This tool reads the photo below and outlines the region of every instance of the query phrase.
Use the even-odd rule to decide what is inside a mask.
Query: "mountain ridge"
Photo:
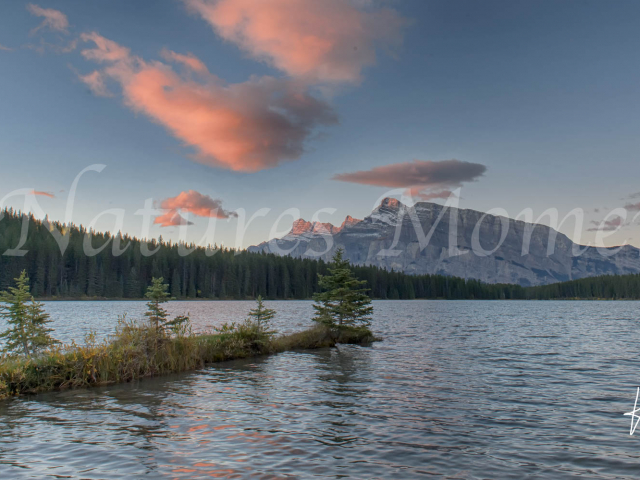
[[[327,262],[337,247],[344,248],[346,258],[356,265],[372,265],[411,274],[438,274],[478,280],[488,283],[508,283],[529,286],[541,285],[601,275],[619,275],[640,273],[640,250],[630,245],[618,247],[593,247],[576,244],[564,234],[548,226],[485,213],[475,210],[444,206],[430,202],[419,202],[410,207],[393,198],[386,197],[365,219],[337,228],[327,229],[320,234],[312,228],[300,235],[293,230],[283,237],[249,247],[249,251],[281,254],[304,258],[321,258]]]

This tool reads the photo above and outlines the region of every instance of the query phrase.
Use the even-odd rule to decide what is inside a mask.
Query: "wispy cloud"
[[[97,70],[96,70],[88,74],[84,75],[78,74],[78,77],[95,95],[105,97],[109,97],[114,96],[108,90],[105,83],[104,78],[104,74]]]
[[[620,229],[624,224],[624,220],[620,217],[614,217],[613,219],[600,222],[596,221],[591,221],[591,223],[594,227],[588,229],[588,231],[614,231]]]
[[[45,191],[41,191],[33,190],[31,192],[32,195],[39,196],[44,196],[50,198],[55,198],[55,195],[51,193]]]
[[[304,144],[317,127],[337,123],[337,117],[329,105],[308,92],[306,86],[294,80],[269,77],[254,77],[244,83],[228,84],[211,74],[203,74],[198,82],[177,74],[170,66],[157,61],[148,62],[131,54],[130,50],[94,32],[81,35],[84,41],[93,42],[96,48],[84,49],[81,54],[87,59],[105,64],[101,74],[118,82],[122,88],[125,104],[135,111],[143,113],[151,119],[166,128],[177,138],[196,149],[198,161],[239,171],[251,172],[274,167],[282,162],[298,159],[304,151]]]
[[[0,50],[3,51],[13,51],[13,49],[5,46],[1,44],[0,45]]]
[[[208,73],[208,70],[204,63],[194,55],[190,53],[184,54],[180,54],[173,51],[164,48],[161,52],[162,57],[166,60],[169,61],[177,62],[196,72],[203,73]]]
[[[161,202],[160,207],[167,212],[156,218],[154,223],[166,226],[186,225],[191,224],[180,215],[180,212],[192,214],[196,216],[223,219],[227,219],[238,215],[234,212],[226,210],[222,207],[222,200],[210,197],[194,190],[182,191],[178,196],[167,198]]]
[[[381,46],[387,48],[400,44],[402,40],[402,30],[406,22],[395,10],[358,5],[351,0],[273,0],[267,1],[245,0],[184,0],[189,10],[198,14],[223,38],[234,43],[255,58],[266,62],[294,77],[314,82],[360,82],[363,68],[376,63],[376,47]]]
[[[44,28],[64,33],[68,33],[68,29],[69,23],[66,15],[58,10],[47,8],[43,8],[34,4],[27,4],[27,10],[33,15],[44,18],[41,24],[30,31],[33,34]]]
[[[333,179],[339,181],[391,188],[407,188],[410,196],[418,196],[426,200],[438,198],[446,198],[451,194],[451,190],[459,187],[466,183],[475,181],[486,173],[486,166],[481,164],[461,161],[454,159],[442,161],[427,161],[415,160],[411,162],[398,163],[374,168],[370,170],[335,175]]]

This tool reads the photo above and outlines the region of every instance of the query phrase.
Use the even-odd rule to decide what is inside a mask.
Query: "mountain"
[[[296,221],[292,230],[286,236],[248,248],[253,252],[264,252],[297,257],[330,259],[336,248],[344,247],[346,258],[356,265],[371,265],[411,274],[438,274],[478,280],[488,283],[508,283],[526,286],[540,285],[602,275],[616,275],[640,273],[640,250],[627,244],[616,252],[616,248],[597,248],[575,244],[565,235],[547,226],[486,214],[475,210],[447,207],[429,202],[421,202],[409,207],[392,198],[385,198],[371,214],[360,221],[348,216],[340,227],[325,223]]]
[[[298,236],[320,234],[320,235],[327,234],[336,234],[343,230],[346,227],[352,226],[360,222],[362,220],[358,220],[348,215],[340,227],[336,227],[330,223],[312,222],[308,222],[302,219],[294,221],[292,229],[288,235]]]

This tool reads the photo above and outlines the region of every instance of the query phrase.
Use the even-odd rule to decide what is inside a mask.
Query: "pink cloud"
[[[284,161],[297,160],[304,151],[304,144],[317,126],[334,124],[338,120],[329,105],[309,94],[305,86],[293,80],[268,77],[252,78],[245,83],[227,84],[211,74],[202,75],[202,81],[198,82],[179,76],[167,65],[157,61],[147,62],[130,54],[128,49],[95,33],[81,35],[85,41],[92,41],[97,47],[81,51],[85,58],[107,64],[102,73],[120,83],[126,105],[135,111],[143,113],[157,123],[165,127],[177,138],[196,149],[198,161],[235,170],[251,172],[274,167]]]
[[[359,8],[350,0],[273,0],[267,1],[245,0],[184,0],[188,9],[200,15],[223,38],[236,44],[254,57],[265,61],[294,77],[323,82],[360,82],[362,69],[376,62],[376,47],[380,45],[388,47],[399,44],[402,39],[401,32],[405,22],[396,11],[389,9]]]
[[[452,159],[443,161],[424,161],[416,160],[409,162],[388,165],[374,168],[370,170],[335,175],[333,179],[339,181],[392,188],[407,188],[407,193],[412,196],[418,196],[425,200],[440,198],[447,198],[450,194],[452,189],[460,187],[465,183],[475,181],[486,173],[486,166],[476,163],[466,162]]]
[[[113,95],[108,91],[104,81],[104,75],[100,71],[96,70],[86,75],[78,75],[79,79],[88,86],[93,93],[98,96],[109,97]]]
[[[1,44],[0,45],[0,50],[5,51],[13,51],[13,49],[5,46]]]
[[[170,61],[176,62],[180,63],[194,71],[200,73],[209,73],[207,68],[202,61],[192,54],[190,53],[184,54],[180,54],[173,51],[167,49],[163,49],[161,54],[165,60]]]
[[[178,196],[165,199],[161,203],[161,208],[166,210],[188,212],[201,217],[207,217],[225,219],[238,216],[235,212],[228,211],[222,208],[222,201],[219,199],[214,199],[207,195],[202,194],[194,190],[182,191]]]
[[[82,50],[82,54],[86,59],[96,61],[101,63],[108,62],[125,62],[130,60],[130,49],[122,46],[117,43],[102,36],[95,32],[83,33],[80,37],[83,42],[93,42],[97,48]]]
[[[51,193],[43,191],[32,190],[31,193],[32,195],[39,196],[43,196],[51,198],[55,198],[55,195]]]
[[[178,196],[168,198],[162,201],[160,205],[166,212],[155,219],[154,223],[163,227],[187,225],[192,225],[192,222],[187,221],[179,212],[190,213],[197,216],[222,219],[226,219],[232,217],[237,217],[236,213],[223,209],[221,199],[214,199],[207,195],[204,195],[194,190],[182,191]]]
[[[34,4],[28,4],[27,9],[30,13],[36,16],[43,17],[44,19],[40,25],[32,30],[31,33],[33,34],[43,28],[48,28],[54,31],[66,33],[69,25],[67,16],[58,10],[47,8],[43,8]]]
[[[447,189],[443,190],[428,191],[423,191],[427,187],[421,186],[413,186],[408,189],[408,195],[412,197],[417,197],[422,200],[427,201],[437,199],[446,199],[453,195],[452,191]]]
[[[175,210],[171,210],[155,218],[154,224],[158,224],[162,227],[178,226],[193,225],[193,223],[188,221],[184,218]]]

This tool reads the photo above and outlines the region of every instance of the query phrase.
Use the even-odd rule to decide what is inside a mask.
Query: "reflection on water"
[[[637,437],[628,436],[629,418],[621,414],[632,409],[640,363],[638,359],[640,305],[635,302],[376,302],[375,328],[386,340],[371,347],[348,346],[223,363],[194,373],[145,380],[135,384],[54,393],[0,402],[0,479],[9,478],[408,478],[438,477],[451,478],[628,478],[636,475],[638,462]],[[308,302],[278,302],[276,306],[290,330],[305,324],[311,307]],[[242,317],[244,304],[229,302],[195,302],[203,320],[208,307],[216,314],[227,307],[228,320]],[[56,323],[81,313],[84,303],[57,303]],[[96,329],[88,316],[83,324]],[[67,322],[69,336],[75,333]]]

